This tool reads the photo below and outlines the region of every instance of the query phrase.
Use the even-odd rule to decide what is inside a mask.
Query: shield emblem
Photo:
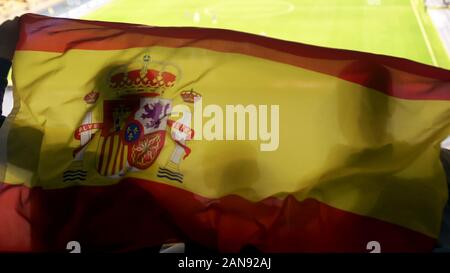
[[[100,138],[97,155],[97,169],[100,174],[104,176],[113,176],[122,175],[126,172],[131,170],[143,170],[149,168],[159,156],[160,152],[164,145],[167,124],[167,120],[171,110],[171,100],[155,97],[126,97],[118,100],[105,100],[103,110],[104,123]]]

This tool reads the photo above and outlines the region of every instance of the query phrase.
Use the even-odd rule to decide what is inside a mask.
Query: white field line
[[[415,0],[410,0],[410,3],[414,12],[415,16],[417,20],[423,37],[426,44],[426,46],[431,57],[433,65],[436,66],[438,66],[438,64],[430,42],[425,29],[421,20],[415,4],[416,3]]]

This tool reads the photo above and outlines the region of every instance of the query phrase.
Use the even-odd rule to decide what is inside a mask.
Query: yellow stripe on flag
[[[184,174],[183,183],[169,182],[156,176],[159,167],[163,167],[172,154],[175,144],[167,142],[155,164],[139,173],[128,173],[129,177],[143,178],[179,187],[208,198],[218,198],[233,193],[252,201],[259,201],[270,196],[282,198],[292,194],[299,200],[313,198],[337,208],[397,224],[434,237],[438,236],[441,220],[440,210],[448,199],[445,176],[438,160],[438,143],[450,134],[450,114],[448,101],[428,100],[410,100],[391,97],[371,89],[327,75],[281,63],[249,56],[187,47],[173,49],[154,46],[149,51],[154,58],[175,62],[183,72],[183,76],[176,86],[165,93],[164,97],[172,100],[174,105],[183,103],[179,93],[190,86],[203,95],[203,105],[214,104],[226,110],[226,105],[280,105],[279,148],[271,152],[260,152],[261,141],[191,141],[188,146],[193,150],[181,167]],[[103,91],[106,83],[101,80],[113,65],[125,63],[148,52],[149,48],[133,48],[124,50],[95,51],[89,50],[71,50],[63,54],[46,52],[18,51],[15,56],[14,74],[22,76],[15,79],[16,97],[22,102],[18,114],[9,122],[34,125],[40,132],[45,133],[49,124],[45,122],[62,117],[69,127],[60,127],[59,139],[50,134],[27,136],[27,142],[41,142],[37,138],[42,137],[44,142],[51,138],[55,145],[69,145],[75,148],[78,142],[72,138],[75,129],[86,113],[78,109],[85,109],[84,95],[93,90],[100,91],[102,99],[113,96]],[[47,163],[45,168],[22,170],[13,164],[26,156],[27,150],[9,151],[5,182],[48,188],[69,187],[57,178],[58,166],[63,163],[46,157],[46,151],[53,147],[42,145],[33,160]],[[101,174],[110,174],[119,144],[118,137],[107,139]],[[117,179],[106,178],[90,173],[88,179],[80,185],[117,184]],[[22,134],[20,127],[12,127],[8,140],[13,140]],[[98,104],[94,109],[95,115],[100,115],[104,109]],[[28,171],[37,171],[35,181],[29,178]],[[109,149],[110,141],[114,141],[113,150]],[[411,211],[415,211],[414,217],[407,215]],[[65,67],[56,72],[54,67]],[[101,139],[97,147],[104,145]],[[129,147],[125,147],[124,154],[128,152]],[[52,77],[44,76],[52,72]]]

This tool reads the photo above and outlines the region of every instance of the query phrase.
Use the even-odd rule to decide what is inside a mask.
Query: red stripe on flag
[[[116,135],[115,133],[104,139],[109,139],[110,141],[109,145],[109,149],[106,163],[106,167],[104,172],[103,175],[107,175],[110,174],[110,165],[113,155],[114,157],[113,153],[114,143],[116,139]]]
[[[117,164],[117,160],[120,154],[120,151],[122,146],[122,142],[120,138],[119,137],[119,141],[118,146],[116,150],[116,152],[114,156],[114,160],[112,168],[112,173],[113,175],[117,174],[120,170],[117,170],[116,168]]]
[[[236,252],[247,244],[252,245],[263,251],[272,252],[368,252],[365,247],[369,241],[378,241],[381,245],[381,252],[420,252],[431,251],[435,243],[435,239],[396,225],[337,209],[312,199],[298,201],[292,197],[281,200],[274,198],[268,198],[259,202],[252,202],[234,195],[214,200],[204,198],[187,191],[164,184],[135,179],[128,179],[114,185],[101,187],[95,186],[48,190],[3,184],[0,188],[0,216],[2,220],[0,227],[0,251],[64,251],[68,241],[78,240],[85,251],[123,251],[158,245],[174,238],[189,239],[206,246],[215,248],[225,252]]]
[[[21,17],[22,28],[17,50],[30,50],[60,52],[72,49],[108,50],[138,47],[147,47],[155,45],[174,48],[179,47],[192,47],[203,48],[221,52],[228,52],[248,55],[284,63],[326,74],[374,89],[394,97],[409,99],[417,99],[450,100],[450,71],[399,58],[347,50],[327,48],[313,46],[228,30],[185,27],[149,27],[129,24],[89,21],[55,18],[28,14]]]
[[[125,144],[122,144],[120,151],[120,162],[119,160],[120,164],[119,169],[121,171],[123,170],[124,158],[124,152]]]
[[[104,158],[106,146],[106,138],[102,138],[100,139],[102,142],[102,146],[101,151],[99,157],[98,167],[97,169],[99,173],[102,173],[102,169]]]

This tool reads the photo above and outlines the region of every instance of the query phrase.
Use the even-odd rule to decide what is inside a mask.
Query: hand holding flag
[[[19,34],[19,17],[15,17],[14,19],[3,22],[0,26],[0,58],[11,60],[14,54],[15,49]]]

